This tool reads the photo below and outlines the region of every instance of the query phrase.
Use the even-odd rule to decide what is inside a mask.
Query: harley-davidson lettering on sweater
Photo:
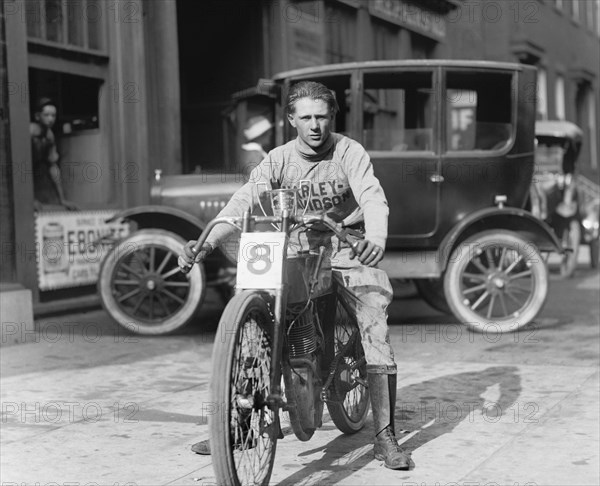
[[[248,182],[237,191],[218,216],[241,216],[248,208],[253,209],[258,203],[259,193],[268,188],[299,188],[299,204],[302,210],[306,207],[307,214],[325,214],[346,226],[364,221],[366,238],[378,246],[385,248],[389,210],[384,192],[374,173],[372,164],[366,150],[357,142],[340,134],[332,133],[327,141],[316,151],[307,152],[296,139],[272,150],[251,173]],[[228,225],[217,225],[206,241],[214,247],[218,246],[236,230]]]

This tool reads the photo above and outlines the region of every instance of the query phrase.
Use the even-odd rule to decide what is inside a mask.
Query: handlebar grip
[[[182,274],[188,274],[192,269],[195,263],[195,261],[193,261],[191,265],[188,267],[179,267]],[[200,248],[196,248],[198,247],[198,243],[191,248],[191,252],[195,255],[193,256],[197,256],[200,251]]]

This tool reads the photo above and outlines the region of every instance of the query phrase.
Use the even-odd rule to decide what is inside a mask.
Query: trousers
[[[387,319],[387,309],[393,298],[393,290],[389,279],[385,271],[361,264],[357,258],[351,259],[352,250],[336,243],[334,237],[331,259],[332,269],[337,278],[353,296],[349,301],[356,315],[366,359],[368,372],[380,374],[396,374],[397,370],[393,350],[390,343]]]

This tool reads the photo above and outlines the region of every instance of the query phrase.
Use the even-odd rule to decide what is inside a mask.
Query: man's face
[[[54,124],[56,120],[57,112],[56,107],[51,105],[46,105],[41,112],[37,114],[37,119],[39,123],[48,128],[51,128]]]
[[[291,125],[295,128],[302,143],[316,150],[326,142],[330,134],[330,125],[333,119],[333,115],[327,103],[321,100],[314,100],[310,98],[301,98],[294,104],[294,112],[288,115],[288,119]]]

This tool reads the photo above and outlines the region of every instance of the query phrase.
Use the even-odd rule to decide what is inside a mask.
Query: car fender
[[[155,228],[165,229],[173,232],[187,239],[196,239],[202,230],[206,227],[207,223],[196,217],[176,208],[157,205],[145,205],[131,208],[121,211],[113,215],[108,222],[122,219],[134,221],[137,225],[138,229]]]
[[[135,222],[138,230],[156,228],[170,231],[182,237],[187,240],[197,240],[201,233],[207,225],[207,222],[188,213],[179,209],[160,205],[145,205],[131,208],[121,211],[113,215],[107,222],[123,219]],[[215,253],[226,258],[231,263],[235,263],[229,253],[218,250]]]
[[[490,207],[472,213],[458,222],[445,237],[438,250],[438,256],[442,272],[444,271],[451,254],[457,246],[471,236],[480,232],[492,229],[501,229],[513,231],[542,251],[565,253],[560,242],[549,225],[540,220],[524,209],[509,207],[502,208]]]

